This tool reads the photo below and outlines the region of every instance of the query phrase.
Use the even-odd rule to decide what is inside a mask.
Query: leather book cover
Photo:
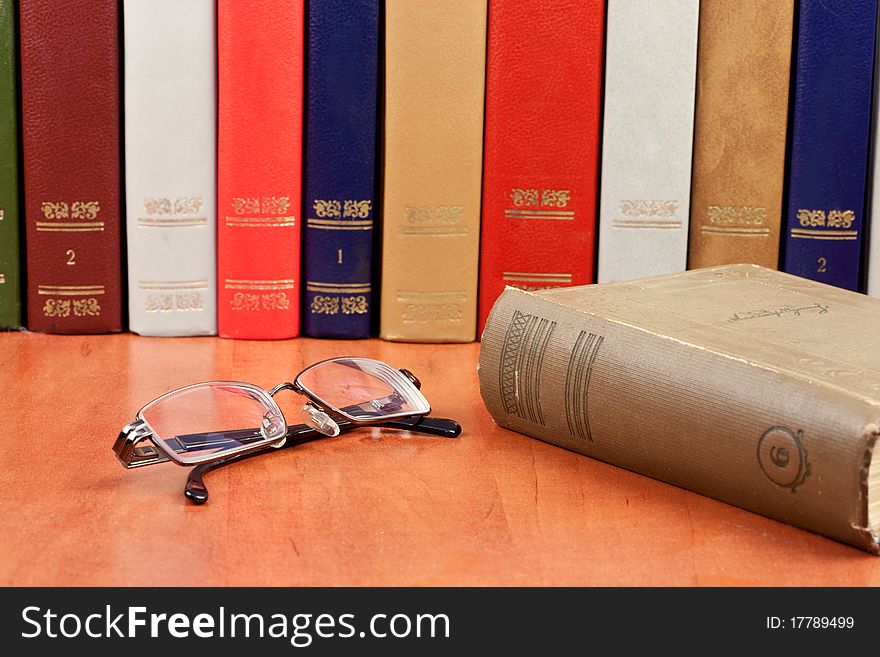
[[[605,83],[597,278],[600,283],[682,271],[686,269],[692,158],[699,0],[641,0],[637,2],[613,2],[608,4]]]
[[[498,425],[876,553],[880,553],[880,455],[876,448],[880,427],[880,351],[865,348],[880,332],[880,300],[754,265],[729,265],[624,282],[532,292],[508,288],[494,306],[483,334],[479,364],[480,389],[485,404]]]
[[[127,220],[129,322],[132,331],[143,335],[164,336],[214,335],[217,327],[216,210],[216,18],[214,0],[124,0],[125,62],[125,165]]]
[[[29,0],[20,4],[20,43],[22,90],[22,125],[27,275],[27,323],[29,330],[60,333],[96,333],[121,331],[122,311],[120,136],[121,132],[118,9],[116,0],[72,0],[61,3],[51,0]]]
[[[384,136],[384,169],[380,335],[387,340],[423,342],[465,342],[475,340],[478,272],[486,39],[487,0],[389,0],[386,4]]]
[[[701,0],[700,14],[688,268],[734,263],[751,263],[773,268],[778,267],[788,115],[789,79],[792,52],[794,0]]]
[[[789,188],[784,253],[784,271],[856,291],[861,285],[861,261],[871,116],[877,0],[802,0],[800,4],[796,63]]]
[[[22,326],[20,259],[19,209],[18,103],[17,82],[16,4],[13,0],[0,0],[0,329],[18,328]]]
[[[295,337],[299,333],[301,168],[302,158],[303,0],[219,0],[218,5],[218,263],[218,332],[223,338],[276,339]]]
[[[304,199],[303,212],[306,223],[303,236],[303,250],[305,289],[303,312],[303,333],[315,337],[340,338],[365,338],[370,336],[374,295],[372,275],[374,240],[377,124],[379,0],[323,0],[309,4],[308,24]]]
[[[586,284],[593,281],[595,224],[603,63],[604,1],[591,0],[575,3],[564,0],[494,0],[489,4],[486,118],[479,301],[480,331],[494,301],[507,285],[530,289]]]

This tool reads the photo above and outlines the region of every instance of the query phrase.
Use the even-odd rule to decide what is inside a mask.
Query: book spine
[[[608,8],[604,126],[603,133],[602,180],[597,278],[599,283],[684,271],[686,266],[691,175],[699,0],[649,0],[637,3],[611,3]]]
[[[778,266],[788,112],[789,81],[794,12],[792,0],[702,0],[700,10],[692,189],[688,267],[693,268],[734,263],[751,263],[773,268]]]
[[[385,339],[420,342],[466,342],[475,339],[481,183],[487,0],[389,0],[386,4],[386,35],[382,285],[379,335]]]
[[[484,331],[479,362],[480,393],[496,424],[648,476],[874,552],[880,552],[877,536],[870,531],[867,482],[873,445],[877,437],[878,410],[871,403],[836,386],[821,386],[810,380],[734,358],[560,304],[520,290],[506,290],[493,308]]]
[[[308,26],[307,120],[303,214],[306,218],[303,252],[305,285],[303,331],[312,337],[365,338],[370,336],[373,301],[372,267],[375,203],[379,6],[379,0],[327,0],[310,4]]]
[[[866,243],[864,272],[865,292],[872,297],[880,297],[880,84],[875,84],[872,99],[870,137],[869,173],[867,182],[868,194],[866,205],[866,221],[862,228],[868,230],[864,239]],[[877,32],[875,34],[875,47],[874,58],[875,75],[880,75],[880,18],[878,18]]]
[[[506,285],[533,289],[592,283],[602,80],[604,2],[596,0],[574,3],[563,0],[493,0],[489,7],[485,153],[483,195],[483,213],[479,293],[479,325],[481,330],[490,308]]]
[[[26,235],[28,329],[61,333],[98,333],[121,331],[121,221],[119,59],[118,10],[116,0],[73,0],[60,4],[51,0],[31,0],[20,4],[20,26],[22,93],[22,125]]]
[[[299,331],[300,253],[300,222],[297,218],[301,204],[303,49],[303,0],[255,0],[245,3],[235,0],[219,0],[218,5],[218,248],[218,330],[223,338],[274,339],[294,337]]]
[[[215,4],[213,0],[189,0],[184,3],[173,0],[125,0],[125,124],[129,305],[130,330],[141,334],[163,336],[206,335],[216,334],[216,91]]]
[[[20,262],[18,167],[18,140],[16,44],[16,6],[13,0],[0,0],[0,329],[17,328],[22,325]]]
[[[790,177],[784,257],[784,268],[786,272],[852,290],[859,290],[871,111],[877,0],[858,0],[830,5],[819,0],[802,0],[800,5],[791,152]]]

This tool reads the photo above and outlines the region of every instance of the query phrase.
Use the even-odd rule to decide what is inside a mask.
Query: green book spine
[[[17,328],[22,325],[21,308],[18,166],[18,96],[16,86],[16,20],[14,0],[0,0],[0,328]]]

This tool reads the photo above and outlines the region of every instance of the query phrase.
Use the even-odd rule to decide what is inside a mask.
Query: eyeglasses
[[[189,473],[184,493],[193,503],[202,504],[209,498],[203,475],[217,468],[284,447],[299,445],[326,436],[334,436],[365,426],[374,426],[411,431],[441,437],[456,438],[462,430],[455,420],[428,417],[431,407],[421,392],[419,380],[406,369],[396,369],[376,359],[345,357],[321,361],[303,370],[292,382],[284,382],[267,391],[251,383],[218,381],[193,384],[164,394],[141,408],[134,421],[123,428],[112,449],[126,468],[135,468],[170,461],[183,466],[195,466]],[[273,396],[285,389],[308,398],[300,413],[302,424],[289,425]]]

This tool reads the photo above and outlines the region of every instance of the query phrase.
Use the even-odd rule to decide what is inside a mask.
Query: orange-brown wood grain
[[[299,339],[281,342],[228,341],[215,338],[146,338],[132,335],[72,336],[0,333],[0,585],[880,585],[880,560],[856,549],[496,427],[480,401],[476,371],[479,344],[421,345],[367,341],[342,342]],[[218,470],[206,478],[212,497],[202,508],[191,505],[182,496],[186,470],[169,463],[126,472],[110,450],[115,437],[142,404],[174,387],[209,379],[234,379],[271,387],[319,359],[346,354],[372,356],[417,373],[436,415],[457,418],[465,428],[458,441],[367,429],[281,451]],[[289,420],[296,417],[294,398],[285,407]]]

